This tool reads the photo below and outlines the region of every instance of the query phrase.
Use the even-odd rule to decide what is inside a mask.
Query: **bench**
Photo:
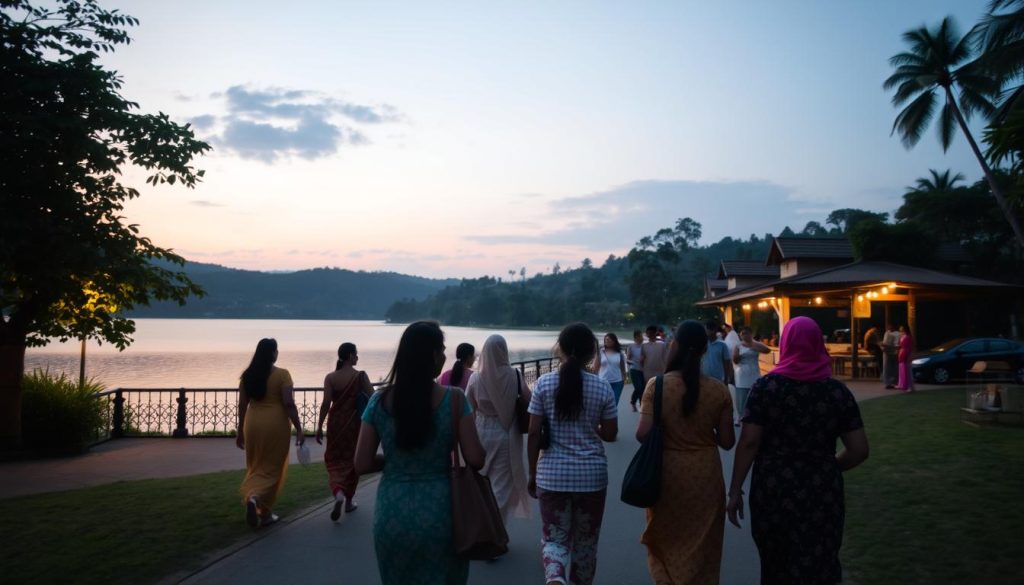
[[[976,425],[981,422],[1000,423],[1007,417],[1015,417],[1019,423],[1024,422],[1024,387],[1017,385],[993,383],[986,383],[967,386],[965,406],[960,409],[960,420],[965,423]]]

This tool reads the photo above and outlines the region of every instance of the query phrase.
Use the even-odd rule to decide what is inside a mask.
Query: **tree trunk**
[[[21,439],[21,422],[22,384],[26,346],[23,339],[20,344],[16,341],[5,340],[0,345],[0,453],[12,451],[20,447]]]
[[[959,125],[981,166],[987,182],[992,193],[1010,225],[1018,242],[1018,247],[1024,248],[1024,229],[1022,229],[1020,219],[1003,194],[987,162],[974,139],[953,96],[951,87],[944,87],[949,106],[951,107]]]

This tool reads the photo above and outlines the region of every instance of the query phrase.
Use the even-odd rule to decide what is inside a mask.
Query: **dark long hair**
[[[622,350],[621,344],[616,334],[611,332],[607,332],[605,337],[611,338],[613,345],[613,349],[617,352],[621,352]],[[602,343],[602,352],[605,346]]]
[[[267,383],[276,358],[275,354],[278,348],[276,340],[271,338],[263,338],[258,343],[250,364],[241,375],[242,387],[249,398],[253,400],[260,400],[267,394]]]
[[[465,368],[464,360],[475,354],[475,348],[472,344],[466,343],[461,343],[457,346],[456,353],[456,360],[451,370],[450,385],[454,386],[458,386],[462,380]]]
[[[688,416],[693,413],[699,400],[700,390],[701,360],[707,349],[708,341],[707,331],[701,323],[691,320],[686,320],[678,327],[665,371],[679,371],[682,376],[685,388],[682,406],[682,416]]]
[[[597,341],[591,329],[585,323],[574,323],[563,328],[558,337],[558,346],[562,361],[559,371],[559,382],[555,394],[555,405],[556,415],[559,421],[577,420],[583,409],[583,368],[593,360],[597,350]]]
[[[340,345],[337,352],[338,358],[336,365],[336,370],[340,370],[343,366],[344,362],[353,354],[357,352],[356,345],[350,342],[345,342]]]
[[[432,392],[438,369],[435,354],[444,350],[444,335],[437,322],[419,321],[410,324],[402,334],[393,365],[386,379],[386,383],[393,395],[392,408],[396,432],[396,444],[400,449],[408,451],[424,446],[429,440],[433,432]]]

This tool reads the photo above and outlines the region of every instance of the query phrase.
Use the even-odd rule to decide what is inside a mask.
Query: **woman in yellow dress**
[[[669,359],[663,379],[661,418],[663,433],[663,458],[660,496],[656,504],[647,510],[647,525],[640,541],[648,548],[648,564],[653,583],[659,585],[715,585],[719,583],[724,528],[725,490],[718,447],[730,450],[735,443],[731,398],[728,389],[719,381],[701,374],[701,359],[706,350],[708,341],[702,325],[695,321],[685,321],[678,329],[669,351]],[[653,428],[654,397],[657,380],[657,376],[649,380],[641,404],[641,415],[636,435],[641,442]]]
[[[241,375],[236,445],[245,451],[247,472],[240,489],[246,508],[246,518],[249,525],[254,528],[275,522],[279,518],[271,510],[283,485],[287,469],[290,436],[289,421],[296,429],[296,445],[304,444],[304,434],[294,401],[292,380],[288,371],[274,366],[278,356],[277,342],[273,339],[265,338],[260,340],[249,366]]]

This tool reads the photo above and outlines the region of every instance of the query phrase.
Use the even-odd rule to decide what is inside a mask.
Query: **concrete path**
[[[242,549],[234,551],[181,582],[190,585],[207,585],[234,583],[278,585],[289,582],[321,583],[342,582],[372,585],[380,583],[372,540],[372,521],[377,479],[361,486],[355,500],[361,505],[356,512],[344,515],[337,524],[329,520],[330,502],[272,527]],[[611,479],[599,547],[597,584],[628,585],[650,582],[646,561],[646,549],[638,542],[645,523],[644,511],[621,503],[618,498],[621,479],[638,445],[633,435],[638,417],[623,399],[620,408],[620,436],[617,442],[606,445]],[[540,526],[538,509],[534,500],[531,519],[511,519],[508,528],[511,544],[509,553],[495,563],[471,562],[469,583],[484,585],[515,585],[544,582],[540,558]],[[759,576],[757,553],[746,524],[742,530],[726,525],[721,583],[727,585],[757,583]],[[731,474],[732,452],[721,452],[726,478]]]

